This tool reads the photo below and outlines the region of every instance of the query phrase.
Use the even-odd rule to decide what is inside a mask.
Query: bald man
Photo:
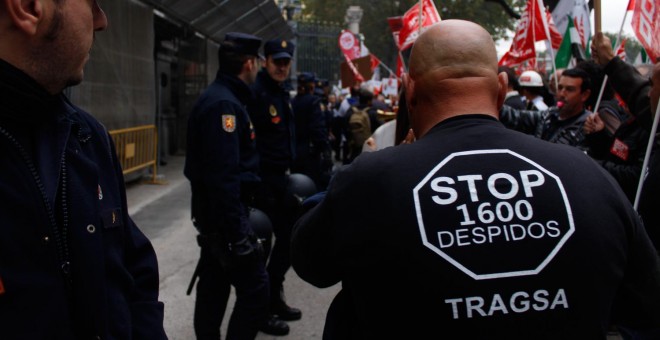
[[[300,219],[294,229],[292,244],[293,267],[302,279],[320,288],[342,283],[342,289],[328,310],[324,339],[433,339],[442,338],[478,339],[605,338],[612,320],[649,327],[660,320],[657,308],[660,298],[660,269],[657,258],[637,216],[614,180],[577,149],[549,143],[505,128],[497,119],[508,86],[505,73],[498,74],[496,51],[490,35],[480,26],[466,21],[446,20],[428,29],[415,43],[410,59],[410,73],[402,77],[410,112],[410,124],[418,139],[413,143],[366,154],[336,174],[324,199]]]

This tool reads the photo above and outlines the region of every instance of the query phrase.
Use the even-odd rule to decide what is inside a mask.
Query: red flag
[[[403,15],[402,20],[403,25],[399,33],[399,49],[404,50],[411,46],[416,40],[420,33],[419,12],[420,14],[420,3],[418,3],[412,7]],[[424,28],[441,21],[440,16],[432,0],[422,0],[422,6],[421,27]]]
[[[625,61],[626,59],[625,45],[626,39],[623,39],[620,45],[616,51],[616,54],[620,59]]]
[[[573,19],[574,25],[579,35],[581,44],[583,48],[586,48],[585,31],[584,19],[585,18],[581,17],[579,19],[577,17]]]
[[[399,50],[399,36],[401,29],[403,25],[402,17],[400,16],[396,16],[398,17],[392,17],[388,18],[388,23],[391,29],[393,36],[395,44]]]
[[[629,11],[634,10],[635,4],[635,0],[629,0],[629,5],[628,3],[627,11]]]
[[[640,42],[644,47],[651,60],[655,62],[658,57],[660,57],[660,25],[658,25],[660,18],[660,0],[639,0],[635,2],[632,21],[632,25],[636,35]]]
[[[546,21],[548,25],[549,32],[551,36],[550,41],[551,39],[551,44],[553,49],[558,50],[561,45],[563,38],[562,34],[559,32],[552,18],[551,13],[550,11],[545,11],[546,15]]]
[[[549,15],[545,13],[545,9],[539,0],[528,0],[525,10],[517,26],[516,31],[510,50],[499,60],[499,65],[517,65],[528,59],[536,58],[535,42],[539,41],[550,40],[553,48],[560,48],[562,37],[552,22],[547,19]],[[549,39],[546,31],[546,27],[550,35]]]
[[[378,66],[381,62],[375,55],[371,54],[370,55],[371,66],[370,67],[373,72]]]
[[[345,56],[349,60],[351,60],[359,58],[361,53],[360,44],[353,33],[343,29],[339,37],[339,46]]]
[[[364,82],[364,78],[359,72],[357,68],[354,63],[350,60],[346,54],[344,54],[347,64],[351,70],[356,80],[360,82]]]
[[[534,29],[529,29],[535,27],[535,17],[534,13],[537,6],[536,0],[528,0],[526,8],[516,27],[516,33],[514,37],[509,51],[500,59],[499,64],[501,66],[507,66],[520,64],[524,61],[535,57],[536,53],[534,44],[535,42]]]
[[[399,53],[399,56],[397,58],[397,63],[396,74],[397,78],[401,78],[402,74],[405,73],[404,64],[401,56]]]

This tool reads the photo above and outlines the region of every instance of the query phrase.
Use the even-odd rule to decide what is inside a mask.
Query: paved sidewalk
[[[130,215],[139,227],[151,241],[158,256],[160,277],[160,300],[165,303],[165,329],[169,338],[185,340],[194,339],[193,325],[194,293],[189,297],[185,293],[199,256],[199,249],[195,241],[196,232],[190,220],[190,190],[188,182],[183,175],[184,156],[173,156],[168,158],[168,164],[159,169],[159,178],[164,184],[148,184],[143,181],[137,181],[127,184],[127,196]],[[301,308],[303,312],[303,320],[289,323],[292,332],[286,337],[275,337],[261,333],[257,336],[257,340],[310,340],[321,339],[327,308],[339,289],[339,285],[325,289],[318,289],[302,281],[293,270],[289,270],[285,284],[287,299],[291,305]],[[224,337],[235,298],[233,289],[221,331]]]

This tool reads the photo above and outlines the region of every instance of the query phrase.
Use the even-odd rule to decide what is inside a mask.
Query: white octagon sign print
[[[561,181],[557,176],[529,159],[509,150],[476,150],[451,154],[437,165],[413,190],[417,219],[423,244],[469,276],[477,280],[530,275],[536,275],[551,261],[574,232],[574,223],[570,205]]]

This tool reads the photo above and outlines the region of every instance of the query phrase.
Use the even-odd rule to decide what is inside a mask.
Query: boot
[[[283,289],[281,286],[279,289],[279,294],[275,294],[271,292],[272,296],[271,297],[270,310],[271,314],[276,315],[280,320],[289,321],[293,321],[300,320],[302,316],[302,313],[300,309],[294,308],[287,305],[285,301]]]
[[[275,336],[284,336],[289,334],[289,327],[287,323],[279,319],[273,315],[269,315],[264,323],[261,325],[259,330],[264,333]]]

